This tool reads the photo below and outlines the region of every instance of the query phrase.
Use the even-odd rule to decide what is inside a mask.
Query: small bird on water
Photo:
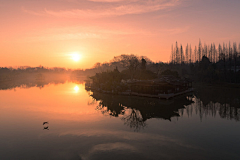
[[[47,122],[43,122],[43,125],[48,124],[50,123]]]

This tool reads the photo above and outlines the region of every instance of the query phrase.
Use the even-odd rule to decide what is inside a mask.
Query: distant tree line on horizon
[[[57,73],[66,72],[71,72],[72,70],[73,69],[68,69],[61,67],[54,67],[50,68],[46,67],[39,65],[41,66],[35,67],[25,66],[15,67],[17,68],[9,67],[0,67],[0,73],[5,72],[27,72],[31,73],[36,72],[57,72],[55,73],[59,72]]]
[[[5,89],[9,89],[17,87],[21,87],[26,88],[37,86],[36,87],[42,88],[46,85],[50,83],[57,84],[61,83],[65,83],[67,81],[75,81],[79,83],[84,81],[80,81],[80,79],[77,79],[73,76],[71,76],[72,70],[66,70],[68,69],[58,67],[50,68],[45,67],[41,66],[35,67],[23,66],[21,67],[16,68],[8,67],[10,68],[4,67],[0,67],[0,90]]]
[[[237,48],[237,43],[230,44],[232,43],[227,44],[223,43],[222,46],[220,43],[217,47],[214,42],[209,45],[203,44],[202,44],[200,39],[199,41],[199,45],[192,48],[192,46],[187,44],[187,46],[183,47],[180,43],[179,47],[177,41],[175,45],[176,46],[172,45],[171,54],[171,58],[170,63],[179,64],[185,63],[186,64],[193,63],[201,61],[203,56],[207,57],[211,63],[216,63],[219,61],[223,60],[228,61],[232,61],[233,63],[232,62],[233,66],[240,54],[240,43],[239,43]]]
[[[237,48],[237,43],[230,44],[232,43],[227,44],[223,43],[223,45],[219,44],[217,48],[214,43],[209,45],[203,44],[199,40],[199,45],[194,47],[194,51],[190,44],[185,47],[181,45],[179,47],[177,41],[174,48],[172,44],[171,59],[169,65],[173,68],[177,66],[181,68],[183,76],[187,74],[196,81],[207,82],[213,83],[214,82],[223,82],[236,83],[240,83],[240,43]]]
[[[171,58],[168,63],[152,61],[148,57],[144,56],[140,56],[132,54],[123,54],[115,57],[111,60],[107,62],[93,64],[95,65],[91,68],[85,69],[69,69],[56,67],[54,68],[49,68],[41,66],[37,67],[0,68],[1,79],[6,79],[6,76],[13,75],[9,77],[11,78],[18,77],[15,75],[23,75],[23,73],[67,73],[72,77],[81,78],[82,76],[89,77],[93,76],[97,73],[105,73],[113,71],[117,68],[120,73],[121,71],[125,78],[134,79],[148,79],[157,78],[163,74],[168,75],[183,77],[192,79],[196,82],[202,82],[213,83],[217,82],[240,83],[240,43],[237,48],[237,43],[221,44],[217,46],[213,43],[209,45],[203,44],[199,40],[199,45],[192,48],[192,46],[187,44],[188,46],[184,47],[176,42],[176,44],[172,46]]]

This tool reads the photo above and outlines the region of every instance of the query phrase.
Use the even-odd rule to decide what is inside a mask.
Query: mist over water
[[[184,157],[184,159],[239,159],[240,129],[239,117],[240,111],[239,106],[239,97],[237,93],[237,89],[228,89],[228,92],[223,89],[210,87],[206,87],[204,91],[197,87],[194,93],[185,95],[169,100],[162,100],[149,98],[104,94],[85,90],[84,83],[77,81],[66,81],[60,82],[48,83],[40,87],[33,82],[31,86],[25,85],[9,87],[8,89],[0,90],[0,102],[1,118],[0,125],[2,128],[0,134],[0,151],[1,149],[0,159],[84,159],[153,159],[176,159]]]

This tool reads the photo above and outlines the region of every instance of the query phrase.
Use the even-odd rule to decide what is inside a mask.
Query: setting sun
[[[79,53],[73,53],[72,55],[71,53],[71,57],[75,62],[76,60],[76,62],[80,60],[81,56]]]
[[[79,91],[79,87],[77,86],[74,87],[75,92],[78,92]]]

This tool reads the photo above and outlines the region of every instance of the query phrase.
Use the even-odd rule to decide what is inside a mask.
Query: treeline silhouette
[[[106,73],[112,71],[117,67],[120,72],[124,71],[124,74],[131,77],[137,76],[140,74],[135,72],[140,70],[143,66],[140,64],[142,64],[142,60],[143,58],[146,62],[146,70],[149,70],[150,65],[154,63],[151,60],[145,56],[139,56],[132,54],[121,54],[123,55],[116,56],[111,60],[107,62],[103,62],[103,63],[98,62],[95,64],[94,64],[92,68],[87,69],[83,70],[83,69],[74,70],[72,73],[75,75],[80,75],[93,76],[97,73],[101,73],[105,72]],[[153,71],[155,67],[153,67]]]
[[[202,44],[199,40],[199,46],[194,46],[188,45],[184,47],[176,42],[172,47],[171,58],[168,63],[164,63],[160,61],[156,62],[152,61],[148,57],[144,56],[139,56],[131,54],[123,54],[115,57],[111,60],[107,62],[93,64],[95,65],[91,68],[85,69],[77,69],[73,70],[69,69],[54,67],[56,68],[47,68],[42,66],[36,67],[20,67],[16,69],[10,68],[0,68],[0,75],[1,73],[0,81],[7,81],[12,79],[16,79],[20,77],[24,77],[24,74],[55,73],[59,74],[60,73],[69,74],[72,79],[78,79],[84,76],[89,77],[93,76],[97,73],[107,73],[113,71],[117,68],[126,78],[133,79],[137,79],[142,78],[149,79],[161,77],[163,74],[189,78],[197,82],[201,82],[214,83],[219,82],[236,83],[240,83],[240,44],[234,43],[222,44],[216,45],[213,43],[208,45]],[[142,61],[144,58],[144,62]]]
[[[144,59],[146,60],[146,70],[150,71],[154,73],[159,77],[164,72],[174,71],[177,72],[180,77],[191,78],[196,82],[200,82],[215,83],[215,82],[240,83],[240,44],[234,43],[223,44],[215,45],[214,43],[206,45],[201,43],[199,40],[199,46],[194,46],[188,45],[184,47],[176,42],[176,44],[172,46],[171,58],[168,63],[158,62],[154,62],[145,56],[129,55],[124,54],[119,56],[115,56],[113,59],[108,62],[100,63],[96,63],[91,69],[74,71],[77,74],[82,74],[86,73],[90,76],[96,73],[100,73],[112,71],[117,67],[120,72],[124,70],[133,77],[137,77],[141,74],[139,71],[142,66],[141,60]]]
[[[237,43],[230,44],[232,43],[227,44],[223,43],[223,45],[220,44],[216,47],[214,43],[208,45],[202,44],[199,40],[199,45],[194,47],[190,45],[183,47],[181,44],[179,47],[176,41],[176,45],[172,45],[171,59],[169,65],[173,68],[177,67],[184,76],[188,76],[193,77],[195,81],[208,82],[212,83],[215,82],[221,82],[240,83],[240,43],[237,48]]]
[[[76,77],[72,75],[72,70],[68,70],[64,68],[57,68],[59,67],[51,68],[46,68],[42,66],[38,66],[40,67],[32,67],[6,68],[0,68],[0,90],[10,89],[18,87],[24,88],[37,87],[42,88],[46,85],[50,84],[61,84],[66,82],[67,81],[73,81],[79,83],[83,83],[84,78]]]

